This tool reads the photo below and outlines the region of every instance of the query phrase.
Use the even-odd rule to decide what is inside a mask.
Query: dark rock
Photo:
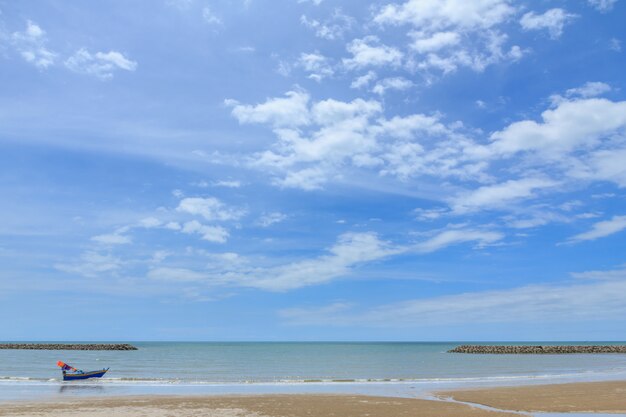
[[[484,354],[597,354],[601,353],[606,354],[626,354],[626,345],[529,345],[462,345],[447,352],[451,353]]]
[[[7,343],[5,344],[0,344],[0,349],[11,349],[34,350],[112,350],[121,351],[138,350],[137,348],[129,344],[83,344],[79,343],[73,344],[63,344],[57,343],[53,344],[35,343]]]

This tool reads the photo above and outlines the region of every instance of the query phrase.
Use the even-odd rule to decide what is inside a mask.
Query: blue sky
[[[626,76],[626,2],[617,0],[541,1],[487,0],[324,1],[200,0],[65,2],[0,2],[0,322],[3,338],[17,340],[620,340],[626,332]]]

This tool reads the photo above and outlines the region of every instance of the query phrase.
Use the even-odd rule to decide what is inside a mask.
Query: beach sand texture
[[[456,402],[403,398],[350,395],[259,395],[255,396],[161,396],[86,398],[25,403],[5,403],[0,406],[0,416],[40,416],[59,417],[63,416],[126,417],[307,417],[475,417],[513,417],[521,414],[487,410]],[[449,391],[435,393],[440,398],[452,398],[457,401],[484,405],[502,410],[512,410],[526,412],[626,413],[626,381],[578,383]]]
[[[440,397],[450,397],[458,401],[484,405],[499,409],[532,412],[578,412],[617,413],[626,414],[626,381],[613,381],[607,382],[573,383],[563,384],[499,388],[441,392],[436,394]]]
[[[63,416],[126,417],[273,417],[405,417],[515,417],[515,414],[486,411],[461,404],[426,400],[382,397],[334,395],[271,395],[273,396],[189,397],[165,397],[103,398],[91,400],[82,399],[65,402],[44,402],[24,404],[3,404],[0,408],[0,416],[40,416],[59,417]]]

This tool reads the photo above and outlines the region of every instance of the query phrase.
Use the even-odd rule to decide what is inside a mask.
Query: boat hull
[[[67,373],[63,375],[63,381],[82,380],[92,378],[99,378],[103,376],[108,370],[108,368],[106,369],[99,370],[97,371],[93,371],[82,373],[73,373],[71,374]]]

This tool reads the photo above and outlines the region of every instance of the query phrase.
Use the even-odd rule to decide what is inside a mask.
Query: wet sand
[[[440,392],[436,393],[440,398],[449,397],[457,401],[484,405],[503,410],[511,410],[529,412],[558,412],[562,413],[573,412],[617,413],[626,414],[626,381],[612,381],[608,382],[573,383],[563,384],[514,387],[504,387],[489,389],[480,389]]]
[[[587,413],[626,414],[626,381],[578,383],[448,391],[434,393],[437,397],[454,401],[351,395],[260,395],[238,396],[157,396],[80,398],[32,402],[0,404],[0,416],[23,416],[76,417],[85,415],[97,417],[287,417],[481,417],[519,417],[520,414],[498,410],[509,410],[520,412],[573,413]],[[483,405],[497,410],[487,409]]]
[[[126,397],[72,400],[64,402],[49,402],[4,404],[0,406],[0,416],[40,416],[59,417],[63,416],[126,417],[274,417],[417,417],[515,417],[520,415],[487,411],[462,404],[428,400],[382,397],[337,395],[273,395],[271,396],[240,396],[218,397],[207,396],[167,397],[156,396],[146,397]]]

